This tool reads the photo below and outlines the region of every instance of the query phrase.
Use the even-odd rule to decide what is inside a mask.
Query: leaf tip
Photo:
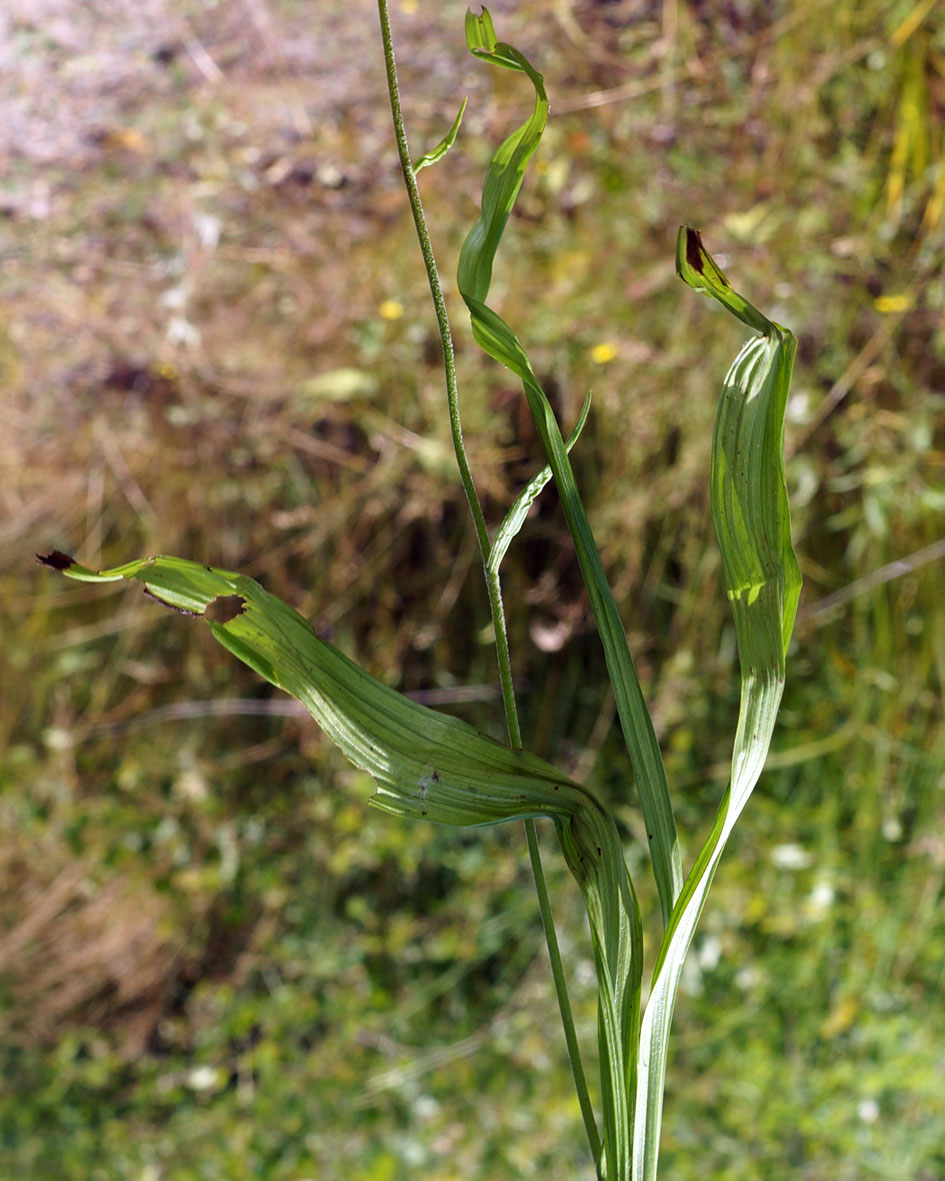
[[[497,41],[493,22],[488,9],[485,5],[481,5],[481,12],[475,13],[471,8],[467,9],[465,24],[467,47],[471,53],[493,53],[496,47]]]
[[[55,570],[62,572],[77,564],[74,558],[58,550],[54,550],[46,555],[36,554],[35,556],[38,563]]]
[[[703,275],[703,263],[704,249],[700,232],[686,225],[684,228],[685,236],[686,262],[698,273]]]

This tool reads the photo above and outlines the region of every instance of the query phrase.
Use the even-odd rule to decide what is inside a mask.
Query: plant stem
[[[398,84],[387,0],[378,0],[378,5],[389,97],[399,160],[428,279],[442,347],[452,441],[462,483],[474,524],[482,560],[493,626],[503,702],[510,745],[514,749],[522,749],[522,736],[515,699],[506,622],[498,570],[490,570],[491,543],[463,441],[452,335],[434,254],[407,141]],[[533,820],[525,820],[528,847],[558,1002],[572,1071],[588,1139],[595,1161],[600,1157],[601,1143],[583,1069],[547,888],[542,867],[536,827]]]
[[[602,1146],[588,1090],[571,1010],[549,897],[541,863],[536,827],[534,821],[525,821],[526,833],[552,971],[572,1073],[589,1143],[595,1162],[599,1160]]]
[[[466,454],[462,432],[454,351],[450,326],[429,232],[409,151],[398,86],[387,0],[378,0],[390,104],[400,165],[421,249],[435,311],[442,348],[452,440],[461,479],[474,524],[484,567],[494,630],[503,699],[511,746],[520,750],[522,742],[515,701],[504,610],[498,576],[489,572],[488,561],[491,545],[481,505]]]
[[[387,0],[378,0],[390,104],[399,159],[432,295],[443,352],[451,430],[462,481],[474,522],[480,549],[487,554],[490,544],[484,517],[464,448],[459,410],[454,350],[448,317],[426,220],[408,147],[397,79]]]

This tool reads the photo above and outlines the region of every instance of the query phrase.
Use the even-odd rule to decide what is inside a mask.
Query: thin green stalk
[[[567,989],[548,892],[543,872],[535,822],[530,820],[525,822],[526,833],[552,971],[556,992],[558,997],[568,1054],[587,1135],[595,1162],[599,1160],[602,1146],[592,1105],[590,1100],[574,1023],[570,1008]]]
[[[507,631],[499,574],[490,564],[491,543],[463,441],[452,335],[431,241],[407,141],[398,84],[387,0],[378,0],[378,4],[389,96],[399,160],[429,283],[442,347],[452,441],[463,487],[474,523],[482,560],[493,625],[503,702],[510,745],[517,750],[523,745],[514,691]],[[535,822],[527,819],[524,824],[551,968],[573,1076],[589,1143],[595,1160],[600,1156],[601,1144],[581,1058],[549,897],[543,871]]]
[[[464,446],[461,423],[454,351],[449,321],[430,237],[416,179],[416,171],[411,161],[400,99],[387,0],[378,1],[390,105],[399,160],[428,279],[442,347],[452,441],[461,479],[475,528],[486,576],[499,665],[500,679],[511,744],[516,749],[521,748],[521,736],[515,701],[503,604],[497,573],[490,577],[488,562],[491,545],[482,509]]]

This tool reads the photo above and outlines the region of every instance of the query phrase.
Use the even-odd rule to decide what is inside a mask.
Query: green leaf
[[[676,258],[677,275],[693,289],[716,299],[741,321],[763,335],[768,335],[773,326],[772,322],[735,291],[722,271],[704,248],[700,233],[691,227],[681,227],[677,237]]]
[[[784,417],[796,344],[792,334],[761,314],[737,293],[705,250],[697,232],[683,226],[678,238],[677,263],[680,276],[691,286],[715,298],[743,322],[763,332],[742,348],[723,382],[713,439],[710,485],[712,514],[723,562],[726,587],[735,619],[741,674],[741,704],[733,750],[731,779],[709,836],[685,882],[662,941],[642,1025],[635,1115],[633,1181],[656,1181],[663,1086],[671,1020],[683,964],[724,846],[762,771],[769,748],[784,685],[786,652],[796,613],[802,580],[790,538],[789,508],[784,473]]]
[[[551,467],[546,465],[539,473],[532,478],[518,496],[496,532],[488,560],[489,569],[497,573],[504,557],[512,541],[521,529],[533,504],[552,477]],[[588,393],[578,419],[565,445],[568,452],[573,448],[584,428],[589,414],[591,399]]]
[[[662,758],[640,687],[624,631],[580,497],[558,423],[520,342],[505,321],[486,304],[496,252],[530,160],[537,148],[547,120],[548,104],[542,77],[515,49],[497,41],[487,9],[478,17],[467,14],[467,45],[482,59],[525,73],[532,82],[536,95],[533,114],[505,140],[493,156],[484,183],[480,215],[462,246],[458,267],[458,287],[470,312],[474,337],[485,351],[519,376],[560,495],[598,627],[650,840],[651,855],[664,918],[668,918],[683,880],[676,828]]]
[[[353,763],[373,775],[379,789],[373,803],[389,811],[455,825],[490,824],[531,815],[568,817],[587,805],[588,794],[537,758],[502,746],[457,719],[414,703],[364,672],[330,644],[318,638],[304,618],[248,576],[161,555],[97,573],[72,562],[62,571],[69,577],[88,582],[134,579],[142,582],[149,594],[167,605],[205,619],[217,640],[262,676],[300,700]]]
[[[651,844],[654,872],[664,917],[667,922],[682,882],[680,854],[663,762],[628,647],[626,636],[582,503],[558,423],[521,344],[509,326],[487,303],[495,255],[530,160],[537,148],[547,120],[548,104],[542,77],[515,48],[498,41],[487,10],[479,17],[467,15],[467,43],[471,52],[492,64],[525,73],[535,89],[535,107],[530,117],[507,138],[493,156],[484,183],[480,215],[463,244],[458,265],[458,287],[469,310],[475,339],[488,354],[519,376],[559,492],[601,638]],[[623,1179],[629,1176],[640,996],[642,929],[632,922],[625,927],[626,941],[597,956],[599,991],[599,1042],[604,1114],[604,1151],[598,1167],[601,1178]],[[622,856],[614,874],[627,876]]]
[[[468,101],[465,97],[454,120],[446,134],[433,149],[422,156],[412,165],[415,173],[443,158],[452,146],[458,133]]]
[[[569,867],[581,889],[590,919],[595,958],[612,998],[601,1010],[601,1037],[613,1058],[627,1062],[627,1048],[639,1022],[640,957],[628,957],[627,949],[642,940],[639,909],[622,855],[620,840],[613,820],[591,793],[536,756],[509,749],[461,721],[415,703],[375,679],[318,636],[302,616],[247,576],[172,557],[152,557],[96,573],[57,551],[38,560],[72,578],[89,582],[138,580],[152,598],[205,621],[219,643],[267,680],[296,697],[354,764],[368,772],[378,785],[372,804],[392,814],[456,826],[484,825],[543,816],[553,819]],[[621,1125],[629,1136],[629,1113],[624,1102]]]
[[[516,49],[496,40],[488,10],[484,8],[480,17],[467,12],[466,23],[467,45],[475,55],[495,65],[524,73],[532,80],[536,94],[535,108],[528,120],[504,141],[491,160],[484,184],[481,214],[467,238],[462,249],[458,266],[458,284],[463,295],[482,302],[486,300],[491,282],[493,260],[507,220],[519,191],[529,162],[537,147],[547,120],[548,104],[542,77]]]

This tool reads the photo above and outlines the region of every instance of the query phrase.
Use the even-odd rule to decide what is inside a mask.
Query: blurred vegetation
[[[16,0],[5,18],[19,58],[9,86],[0,283],[1,414],[0,967],[0,1175],[27,1178],[497,1179],[590,1177],[519,830],[459,834],[394,824],[365,807],[371,786],[333,754],[310,723],[203,636],[127,590],[65,586],[31,565],[33,551],[60,547],[93,567],[156,551],[178,553],[258,576],[376,674],[496,733],[501,721],[474,540],[451,461],[434,327],[396,169],[371,2],[147,3],[104,36],[84,7],[44,24]],[[537,175],[525,187],[496,290],[570,425],[589,386],[593,416],[573,456],[653,707],[690,859],[719,800],[735,717],[734,642],[707,513],[707,458],[716,389],[737,344],[727,322],[674,279],[675,227],[696,223],[740,289],[798,333],[800,350],[788,428],[796,546],[806,579],[777,748],[722,866],[677,1010],[661,1160],[672,1178],[936,1178],[944,1175],[945,959],[945,621],[941,609],[945,467],[945,25],[940,4],[907,0],[496,2],[498,31],[542,66],[553,106]],[[640,824],[565,524],[549,490],[505,565],[513,654],[529,744],[585,778],[616,809],[644,886]],[[464,54],[461,3],[401,3],[394,24],[414,152],[439,140],[464,93],[471,101],[457,148],[421,180],[443,273],[450,278],[489,154],[520,109],[521,93]],[[493,521],[534,468],[538,450],[512,381],[478,357],[454,305],[470,458]],[[593,972],[579,905],[557,859],[547,857],[581,1027],[593,1043]]]

